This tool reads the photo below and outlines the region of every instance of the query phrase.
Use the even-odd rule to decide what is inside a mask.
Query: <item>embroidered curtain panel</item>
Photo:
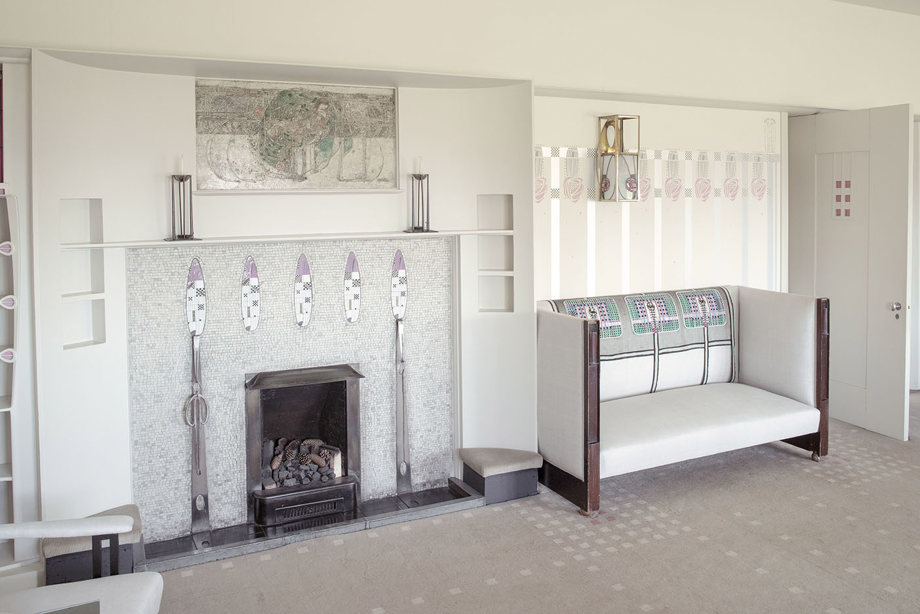
[[[780,154],[725,151],[643,150],[639,159],[639,201],[630,203],[597,203],[595,147],[539,146],[535,148],[535,207],[547,213],[549,237],[537,237],[553,247],[548,269],[538,271],[549,296],[645,291],[718,284],[739,284],[779,290],[780,192]],[[566,270],[566,260],[577,251],[576,262],[587,264],[587,271]],[[581,286],[572,284],[571,275],[585,278]],[[576,241],[584,224],[584,241]]]

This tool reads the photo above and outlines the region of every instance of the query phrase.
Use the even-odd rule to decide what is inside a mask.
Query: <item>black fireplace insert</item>
[[[334,514],[347,514],[354,509],[359,499],[360,471],[360,409],[359,380],[364,377],[349,365],[328,366],[246,374],[246,405],[247,479],[249,521],[259,525],[274,525]]]

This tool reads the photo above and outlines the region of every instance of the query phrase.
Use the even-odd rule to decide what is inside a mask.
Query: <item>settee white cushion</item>
[[[819,411],[795,400],[747,385],[735,383],[718,383],[672,389],[600,403],[600,477],[604,478],[676,462],[779,440],[817,431],[820,417]]]

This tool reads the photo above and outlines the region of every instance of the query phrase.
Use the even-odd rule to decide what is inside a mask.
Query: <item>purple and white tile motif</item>
[[[244,266],[244,272],[241,287],[241,305],[243,324],[246,331],[253,331],[258,327],[260,314],[261,295],[257,268],[252,256],[248,256]]]
[[[206,296],[202,269],[198,259],[194,258],[191,262],[188,273],[186,289],[186,312],[189,331],[192,335],[202,335],[206,320]]]
[[[361,294],[361,285],[360,274],[357,260],[353,251],[348,254],[344,279],[344,305],[346,322],[353,323],[357,322],[360,310]]]
[[[310,321],[313,303],[313,284],[309,264],[305,256],[302,252],[298,259],[295,273],[293,301],[296,324],[300,327],[306,326]]]
[[[408,288],[407,283],[407,272],[404,258],[401,250],[397,250],[394,259],[391,276],[391,302],[393,309],[393,313],[396,320],[403,320],[405,316],[407,301]]]

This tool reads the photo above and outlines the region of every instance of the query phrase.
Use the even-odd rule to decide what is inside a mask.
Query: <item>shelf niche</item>
[[[509,194],[479,194],[477,198],[477,230],[506,231],[510,234],[490,235],[478,236],[478,310],[483,313],[505,313],[514,311],[514,269],[513,196]]]
[[[103,201],[97,198],[69,198],[60,200],[60,225],[59,242],[71,248],[60,260],[60,282],[63,316],[64,349],[73,349],[105,343],[105,283],[104,279],[105,259],[104,249],[90,246],[103,243]],[[80,245],[87,245],[86,248],[71,249]]]

